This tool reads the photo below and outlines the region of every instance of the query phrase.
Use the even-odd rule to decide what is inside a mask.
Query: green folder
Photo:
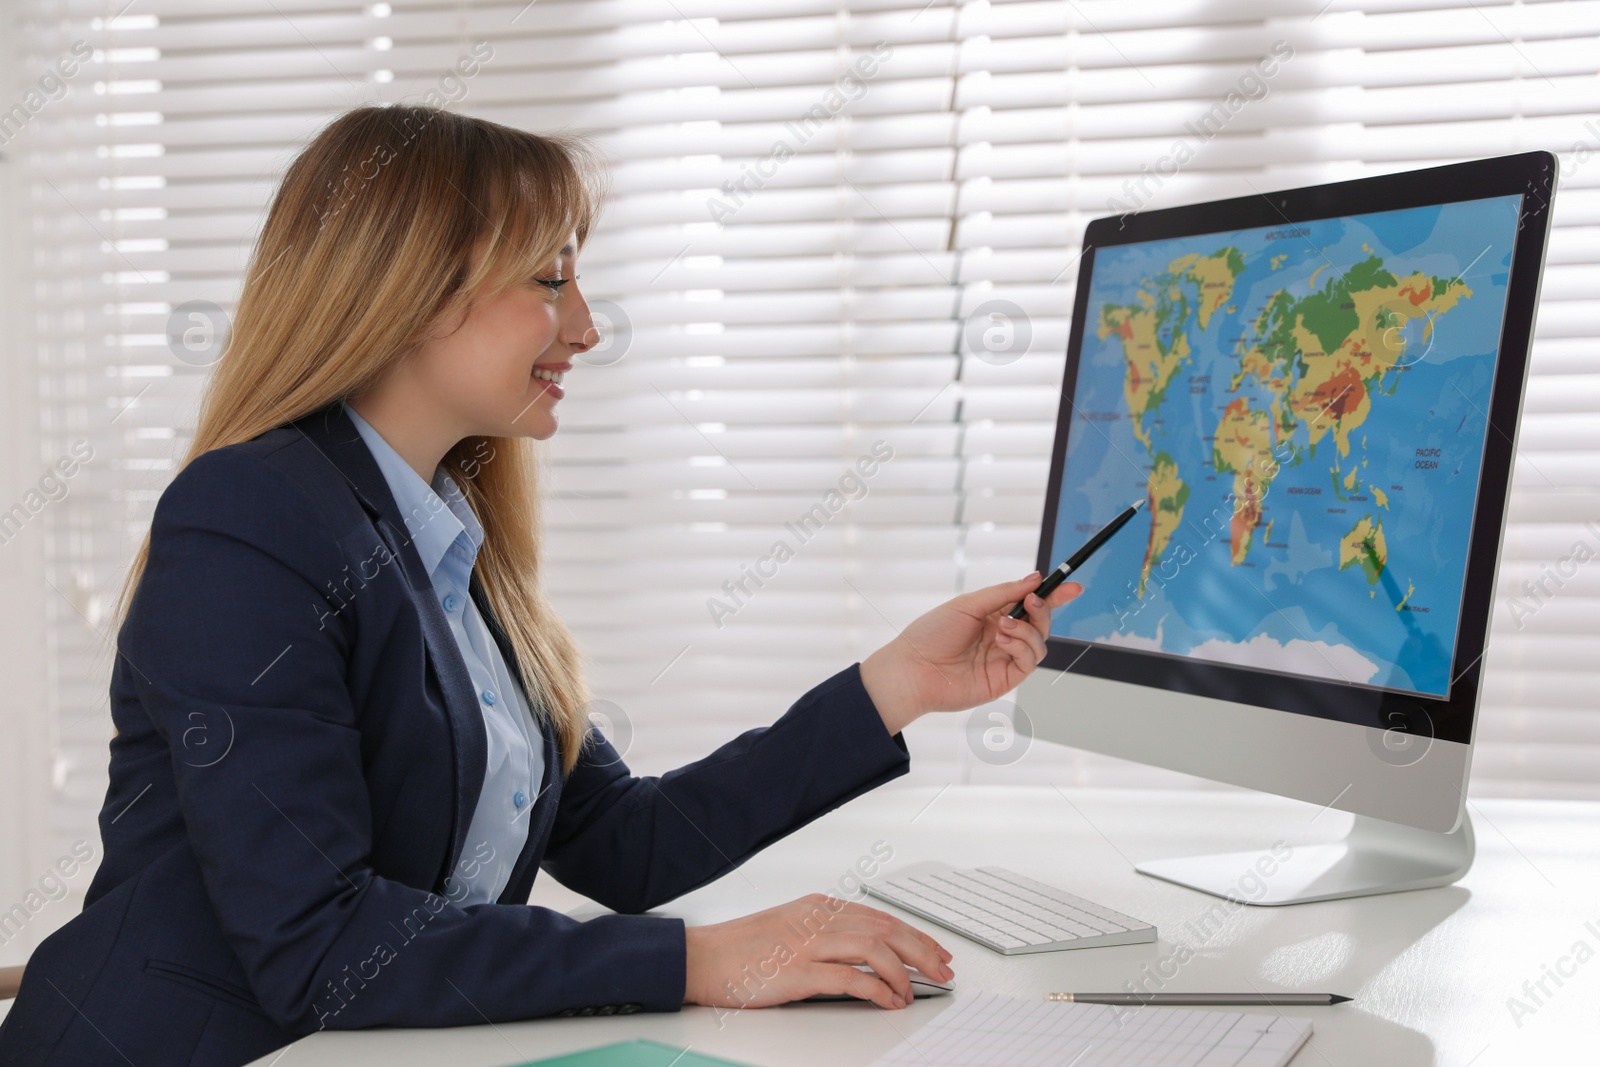
[[[520,1064],[515,1067],[749,1067],[729,1060],[697,1054],[653,1041],[643,1039],[613,1044],[581,1052]]]

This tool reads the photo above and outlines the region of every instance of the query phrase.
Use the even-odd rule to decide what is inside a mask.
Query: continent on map
[[[1254,339],[1241,343],[1240,369],[1233,382],[1235,390],[1248,377],[1255,377],[1272,395],[1273,420],[1285,437],[1305,425],[1312,448],[1331,432],[1341,457],[1350,455],[1350,435],[1365,422],[1371,410],[1371,393],[1389,371],[1402,372],[1409,361],[1406,354],[1412,342],[1408,335],[1413,321],[1422,320],[1419,340],[1430,342],[1436,318],[1473,294],[1466,284],[1418,273],[1397,279],[1376,255],[1329,279],[1322,288],[1300,299],[1281,289],[1272,296],[1254,322]]]
[[[1145,414],[1159,405],[1177,369],[1189,355],[1188,339],[1181,331],[1165,328],[1174,317],[1180,323],[1187,315],[1187,306],[1180,301],[1176,305],[1165,298],[1159,303],[1142,289],[1138,295],[1139,301],[1150,301],[1151,307],[1109,306],[1102,309],[1099,334],[1102,339],[1115,333],[1121,340],[1127,365],[1124,389],[1133,433],[1145,447],[1151,446],[1149,432],[1144,423]]]
[[[1177,464],[1169,454],[1161,452],[1154,457],[1149,480],[1149,498],[1152,520],[1148,541],[1142,564],[1138,592],[1142,597],[1151,569],[1160,559],[1182,519],[1184,506],[1191,491],[1179,476]]]
[[[1387,548],[1381,524],[1373,516],[1369,515],[1359,520],[1353,529],[1340,539],[1339,566],[1341,571],[1354,564],[1359,564],[1369,585],[1377,584],[1387,562]]]
[[[1151,447],[1150,431],[1144,419],[1157,411],[1176,373],[1192,352],[1186,328],[1192,315],[1202,331],[1209,325],[1213,314],[1231,298],[1235,281],[1246,265],[1238,250],[1230,247],[1204,257],[1192,253],[1173,260],[1165,272],[1143,280],[1132,305],[1105,305],[1100,310],[1097,336],[1103,340],[1114,335],[1120,340],[1126,366],[1124,388],[1133,433],[1146,448]]]
[[[1213,465],[1219,473],[1233,473],[1233,517],[1230,524],[1231,561],[1235,566],[1243,562],[1249,550],[1254,531],[1261,521],[1263,500],[1278,466],[1273,456],[1271,419],[1267,412],[1252,410],[1247,398],[1241,397],[1229,403],[1216,434],[1213,449]]]

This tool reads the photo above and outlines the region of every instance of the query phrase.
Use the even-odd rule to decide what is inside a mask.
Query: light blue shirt
[[[529,813],[537,797],[544,770],[543,740],[522,693],[468,591],[471,572],[484,536],[483,528],[456,483],[440,466],[429,486],[381,435],[348,404],[342,406],[371,451],[405,520],[408,534],[430,579],[476,691],[487,737],[485,776],[460,859],[445,886],[448,899],[459,905],[495,901],[506,886],[528,835]]]

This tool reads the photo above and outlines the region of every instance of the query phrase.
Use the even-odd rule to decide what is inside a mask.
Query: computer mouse
[[[955,992],[954,981],[943,982],[930,978],[918,970],[908,968],[914,998],[922,998],[949,994]]]
[[[943,982],[933,979],[917,969],[908,967],[907,971],[914,999],[919,999],[953,993],[955,988],[953,982]],[[843,993],[821,993],[804,999],[808,1001],[836,1001],[862,999]],[[859,963],[856,968],[864,972],[871,972],[871,967]]]

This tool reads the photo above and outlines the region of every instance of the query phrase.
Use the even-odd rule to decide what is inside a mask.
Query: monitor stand
[[[1332,844],[1290,845],[1279,842],[1275,847],[1262,850],[1149,861],[1135,867],[1141,873],[1244,904],[1274,906],[1346,898],[1442,886],[1454,883],[1465,874],[1473,862],[1475,845],[1469,813],[1463,810],[1459,827],[1448,834],[1429,831],[1357,814],[1346,838]]]

